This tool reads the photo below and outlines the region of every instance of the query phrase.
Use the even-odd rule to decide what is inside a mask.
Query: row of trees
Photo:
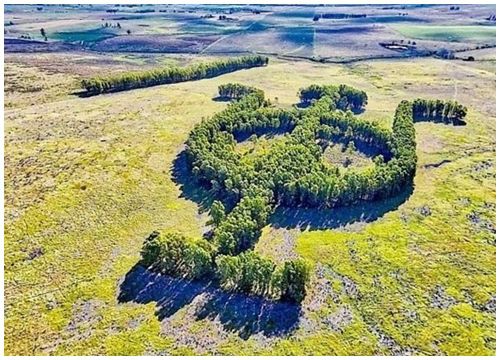
[[[366,93],[348,86],[311,86],[299,92],[302,102],[309,105],[306,109],[287,110],[272,108],[260,90],[237,84],[230,84],[220,88],[237,99],[219,113],[197,125],[190,134],[186,149],[188,162],[194,175],[211,187],[219,201],[215,201],[210,211],[215,227],[211,238],[199,242],[187,241],[187,245],[175,245],[182,250],[157,252],[154,246],[147,253],[152,254],[146,263],[151,263],[159,257],[158,266],[167,273],[179,268],[190,277],[208,274],[217,277],[224,288],[293,301],[301,301],[305,295],[310,269],[300,260],[278,266],[268,259],[262,258],[252,251],[274,208],[280,204],[311,207],[332,207],[389,196],[401,190],[414,176],[417,163],[414,118],[418,115],[419,103],[403,101],[397,106],[391,131],[374,124],[357,119],[350,110],[361,110],[367,102]],[[373,167],[342,172],[323,163],[320,141],[360,142],[377,150]],[[280,140],[274,143],[257,157],[247,158],[236,150],[236,137],[243,134],[258,134],[279,129],[289,132]],[[432,105],[434,110],[421,113],[435,115],[440,107]],[[167,254],[176,261],[163,261]],[[207,266],[210,255],[211,267]],[[435,101],[429,104],[440,104]]]
[[[310,278],[310,266],[302,259],[287,261],[282,266],[276,266],[272,260],[263,257],[251,251],[248,251],[235,256],[222,255],[216,258],[217,268],[217,275],[223,288],[227,290],[246,292],[292,302],[300,303],[304,298],[306,294],[306,286]]]
[[[210,243],[202,239],[194,240],[177,233],[171,233],[161,234],[154,231],[145,241],[141,250],[142,264],[147,267],[159,272],[170,275],[195,280],[210,277],[217,279],[225,290],[239,291],[287,301],[300,302],[304,298],[306,285],[309,279],[309,265],[303,260],[286,261],[282,266],[277,266],[269,259],[263,257],[252,251],[243,252],[236,256],[219,254]]]
[[[252,194],[253,196],[248,195],[243,197],[234,208],[219,224],[214,231],[213,242],[218,247],[218,252],[224,254],[235,255],[252,248],[259,238],[261,234],[261,230],[267,222],[271,211],[271,200],[269,195],[261,194]]]
[[[254,55],[256,56],[247,56],[191,65],[186,67],[171,67],[160,69],[145,71],[139,71],[129,72],[106,76],[99,76],[82,80],[82,87],[86,89],[87,93],[90,95],[134,89],[164,84],[168,84],[214,77],[234,71],[268,65],[268,57]]]
[[[420,99],[420,98],[413,101],[413,116],[415,120],[434,120],[445,123],[452,123],[456,125],[465,123],[463,121],[467,113],[467,108],[454,100],[443,101],[438,99],[434,100],[430,99]]]
[[[149,267],[159,272],[175,276],[181,275],[186,278],[197,279],[204,277],[211,273],[213,260],[214,249],[212,245],[205,240],[201,239],[194,240],[177,233],[171,233],[161,234],[157,232],[153,232],[145,241],[141,250],[142,262],[144,266]]]
[[[348,142],[350,141],[361,142],[367,145],[375,148],[382,154],[389,157],[391,152],[390,145],[393,136],[389,130],[374,123],[368,122],[357,118],[350,112],[335,110],[324,114],[320,116],[320,125],[318,129],[318,137],[324,139],[333,139],[338,138]]]
[[[283,197],[283,202],[287,205],[298,205],[310,207],[322,206],[329,207],[352,204],[360,200],[370,200],[387,197],[397,192],[414,177],[416,165],[416,151],[415,132],[412,114],[412,103],[404,101],[398,105],[394,119],[392,135],[388,135],[384,131],[378,132],[376,126],[365,128],[369,130],[362,136],[368,139],[371,132],[378,139],[386,137],[386,148],[390,150],[390,158],[386,163],[382,157],[378,157],[375,162],[375,167],[359,170],[352,170],[341,174],[335,169],[328,169],[321,171],[314,169],[309,173],[287,184]],[[354,122],[351,127],[361,131]],[[339,116],[334,111],[332,115]],[[324,117],[323,122],[329,122]],[[351,118],[347,116],[345,120]]]

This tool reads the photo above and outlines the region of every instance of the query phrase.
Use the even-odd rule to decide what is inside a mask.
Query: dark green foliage
[[[281,278],[279,282],[280,290],[280,297],[282,300],[300,303],[304,298],[306,294],[306,285],[308,284],[310,276],[310,268],[304,260],[286,261],[281,271]]]
[[[213,219],[213,223],[217,226],[219,225],[225,216],[225,208],[222,202],[221,202],[217,200],[213,202],[213,203],[210,210],[210,215]]]
[[[244,56],[246,57],[232,58],[206,63],[195,64],[185,67],[172,67],[154,70],[130,72],[107,76],[100,76],[89,79],[82,80],[82,87],[85,88],[88,94],[92,95],[147,87],[164,84],[168,84],[214,77],[234,71],[267,65],[268,61],[268,57],[258,56]]]
[[[306,287],[310,277],[310,266],[303,260],[286,261],[283,266],[277,267],[272,261],[257,254],[254,252],[248,251],[235,256],[221,255],[216,258],[217,274],[221,285],[224,289],[251,293],[292,302],[300,303],[306,295]]]
[[[157,232],[153,232],[146,240],[141,251],[142,260],[144,265],[153,268],[157,271],[167,274],[177,276],[181,275],[188,278],[197,279],[207,275],[212,270],[212,246],[204,240],[200,239],[195,241],[187,238],[180,234],[174,233],[161,234]]]
[[[454,100],[442,101],[438,99],[437,100],[423,99],[416,99],[413,103],[413,117],[417,120],[434,120],[445,123],[461,124],[467,113],[467,108]]]
[[[345,85],[333,86],[312,85],[300,91],[301,102],[309,106],[305,109],[282,110],[270,107],[262,91],[239,84],[226,84],[219,88],[219,95],[235,99],[226,109],[199,124],[191,131],[186,148],[188,162],[194,175],[211,187],[217,197],[225,202],[215,201],[210,211],[215,228],[209,241],[214,250],[209,249],[207,241],[196,243],[182,239],[177,235],[157,236],[147,240],[143,252],[143,261],[171,274],[179,273],[197,277],[210,272],[217,277],[224,288],[300,303],[305,296],[311,268],[301,259],[290,261],[278,267],[271,261],[256,254],[252,250],[275,207],[279,205],[310,207],[332,207],[386,197],[398,192],[413,179],[417,162],[414,120],[439,118],[444,122],[462,119],[467,109],[455,102],[418,100],[414,102],[402,101],[396,109],[391,131],[355,117],[351,110],[360,111],[367,102],[366,93]],[[349,169],[343,172],[322,162],[322,143],[331,141],[349,143],[351,148],[359,145],[372,147],[378,155],[374,158],[374,166],[362,169]],[[260,156],[249,161],[236,151],[236,139],[276,131],[288,133],[279,141],[274,143]],[[216,258],[214,265],[211,261],[211,256]]]
[[[269,202],[269,198],[265,196],[245,196],[227,216],[216,229],[214,234],[213,241],[218,247],[219,253],[234,255],[246,250],[252,248],[260,236],[261,230],[267,222],[271,208]]]
[[[275,270],[275,264],[270,260],[262,257],[251,251],[241,253],[237,256],[221,255],[216,258],[216,262],[217,268],[216,272],[222,287],[229,290],[233,290],[267,296],[272,296],[276,291],[273,287],[273,274]]]
[[[367,103],[367,94],[363,91],[351,87],[343,84],[338,86],[328,85],[321,86],[319,85],[313,85],[299,90],[299,97],[302,103],[309,105],[313,101],[325,97],[332,99],[333,103],[333,107],[342,110],[346,110],[361,111]]]
[[[361,171],[349,171],[342,175],[334,170],[324,169],[319,171],[313,168],[308,174],[287,185],[284,197],[287,205],[322,206],[331,207],[350,204],[362,200],[370,200],[388,196],[401,190],[402,186],[410,181],[414,174],[416,165],[416,150],[415,133],[410,103],[404,100],[398,107],[394,118],[392,134],[376,125],[358,120],[350,114],[336,110],[321,115],[318,136],[324,138],[336,137],[345,140],[360,140],[377,148],[391,160],[384,162],[378,162],[374,168]]]
[[[262,94],[262,98],[264,95],[263,91],[258,89],[237,83],[230,83],[226,84],[218,86],[218,92],[220,97],[226,99],[234,99],[238,100],[247,95],[258,92]]]

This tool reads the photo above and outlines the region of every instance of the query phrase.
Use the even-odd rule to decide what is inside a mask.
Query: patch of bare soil
[[[174,338],[176,346],[187,346],[194,349],[201,354],[205,353],[216,354],[216,350],[218,346],[228,339],[229,335],[225,330],[221,322],[217,320],[204,322],[204,327],[198,327],[199,331],[192,331],[191,328],[198,320],[197,316],[209,299],[208,294],[200,294],[194,298],[192,302],[185,307],[183,311],[163,320],[161,324],[161,335]]]
[[[456,304],[457,302],[455,299],[446,293],[444,288],[443,287],[438,285],[431,296],[431,306],[440,309],[447,309],[452,306]]]
[[[118,300],[122,302],[148,303],[154,301],[157,305],[157,315],[162,324],[162,334],[173,338],[177,345],[194,347],[200,353],[215,353],[218,346],[234,334],[245,340],[251,338],[264,345],[276,338],[284,337],[292,333],[297,329],[301,312],[300,306],[284,302],[271,301],[264,298],[238,293],[230,293],[223,291],[210,282],[206,281],[195,282],[161,275],[151,272],[137,264],[125,277],[120,285]]]
[[[340,294],[334,290],[333,281],[342,279],[343,283],[343,292],[347,292],[351,293],[357,289],[356,285],[350,280],[344,281],[344,278],[333,271],[327,266],[321,264],[317,264],[313,280],[311,286],[311,291],[303,302],[304,315],[300,318],[300,328],[307,333],[311,334],[319,330],[320,328],[325,326],[332,331],[336,332],[340,332],[352,322],[354,316],[350,307],[346,304],[341,304]]]
[[[96,300],[89,300],[87,301],[80,301],[74,304],[73,309],[73,314],[65,330],[71,335],[74,340],[82,340],[90,337],[96,324],[103,318],[99,313],[99,308],[103,306],[102,301]]]
[[[377,337],[379,345],[382,348],[388,349],[392,357],[393,356],[410,356],[414,354],[414,351],[411,349],[403,347],[396,342],[393,338],[388,335],[376,326],[372,326],[370,330]]]

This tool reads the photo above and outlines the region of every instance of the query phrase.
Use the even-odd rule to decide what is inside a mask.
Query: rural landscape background
[[[4,5],[5,274],[5,355],[494,355],[496,348],[495,222],[496,8],[492,5],[250,6],[181,5]],[[197,184],[182,159],[186,141],[194,126],[229,106],[217,97],[220,84],[239,83],[263,90],[272,107],[292,109],[299,103],[298,90],[312,85],[348,85],[365,91],[369,98],[365,110],[354,116],[390,129],[396,108],[401,100],[426,99],[456,100],[468,108],[465,127],[425,122],[415,123],[418,161],[413,185],[390,199],[331,209],[278,208],[263,230],[254,251],[280,264],[301,257],[313,265],[306,298],[299,304],[267,300],[260,297],[222,291],[212,284],[157,275],[139,265],[144,239],[155,230],[177,231],[194,239],[212,230],[209,212],[215,193]],[[237,71],[212,78],[91,96],[83,90],[81,81],[92,77],[203,63],[245,55],[268,56],[268,65]],[[364,152],[337,144],[324,150],[323,162],[342,168],[372,167],[374,160]],[[236,148],[241,155],[262,156],[282,135],[276,134],[239,142]]]

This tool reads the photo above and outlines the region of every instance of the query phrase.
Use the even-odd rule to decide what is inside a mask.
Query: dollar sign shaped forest
[[[417,160],[414,121],[426,121],[465,126],[466,108],[455,101],[425,100],[401,101],[396,108],[391,130],[358,118],[355,114],[363,111],[368,99],[365,92],[346,85],[312,85],[299,91],[300,105],[289,110],[273,107],[262,90],[236,83],[219,86],[219,98],[233,101],[224,110],[198,124],[191,132],[186,142],[187,161],[191,172],[201,186],[209,187],[217,196],[210,209],[214,229],[203,238],[191,239],[179,233],[160,233],[155,231],[145,240],[141,254],[143,264],[157,272],[194,280],[208,278],[215,280],[223,289],[253,294],[276,300],[300,303],[306,295],[311,265],[301,259],[289,260],[279,265],[253,251],[270,216],[278,206],[314,208],[339,208],[359,202],[388,198],[397,194],[412,181],[415,174]],[[370,147],[374,152],[373,161],[375,166],[361,169],[351,168],[341,172],[338,167],[326,164],[322,159],[322,153],[328,144],[341,142]],[[258,156],[249,156],[236,150],[237,143],[243,139],[278,132],[285,135],[282,141],[272,143],[266,151]]]

